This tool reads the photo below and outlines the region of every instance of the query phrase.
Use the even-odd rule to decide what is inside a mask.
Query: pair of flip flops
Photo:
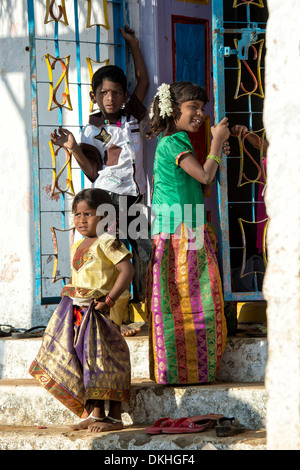
[[[20,328],[16,328],[10,325],[0,325],[0,337],[6,337],[10,336],[13,338],[27,338],[42,337],[45,331],[46,326],[39,326],[33,327],[29,329]]]
[[[166,434],[189,433],[196,433],[205,431],[207,429],[214,427],[216,431],[216,435],[219,437],[226,437],[235,435],[245,431],[245,427],[239,423],[239,421],[235,417],[230,418],[220,415],[211,413],[211,414],[192,417],[186,417],[176,420],[166,417],[158,420],[151,426],[146,428],[145,431],[148,434]]]
[[[218,421],[223,415],[210,413],[212,414],[202,415],[191,417],[185,417],[175,420],[171,418],[166,417],[158,420],[151,426],[146,428],[145,431],[148,434],[165,434],[188,433],[193,433],[202,432],[209,428],[214,427]]]

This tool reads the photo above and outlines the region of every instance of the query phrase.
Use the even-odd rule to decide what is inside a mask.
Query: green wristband
[[[207,159],[212,159],[218,163],[219,165],[221,161],[220,158],[214,155],[209,154],[208,156],[207,154]]]

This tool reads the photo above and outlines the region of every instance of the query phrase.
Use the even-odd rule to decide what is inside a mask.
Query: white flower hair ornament
[[[167,116],[171,116],[173,112],[172,102],[171,100],[170,85],[168,84],[164,83],[158,87],[158,90],[154,98],[154,100],[157,96],[159,97],[159,101],[158,105],[160,110],[160,115],[163,119]],[[153,104],[152,102],[151,108],[149,114],[150,119],[154,118],[153,108]]]

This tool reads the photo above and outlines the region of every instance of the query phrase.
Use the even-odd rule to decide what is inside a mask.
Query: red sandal
[[[186,417],[178,419],[169,426],[163,427],[162,432],[167,434],[184,433],[194,433],[201,432],[216,425],[218,419],[224,416],[222,415],[218,415],[213,413],[211,414],[192,417]]]
[[[156,421],[153,425],[154,426],[147,427],[145,430],[146,433],[151,434],[158,434],[162,433],[164,427],[172,425],[172,424],[176,421],[170,418],[165,417]]]

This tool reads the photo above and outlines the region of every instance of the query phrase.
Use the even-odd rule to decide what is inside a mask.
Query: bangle
[[[207,159],[211,159],[215,161],[219,164],[220,164],[221,160],[218,156],[213,155],[209,154],[208,156],[207,154]]]
[[[107,295],[105,299],[105,303],[107,304],[109,308],[112,308],[115,304],[115,302]]]

